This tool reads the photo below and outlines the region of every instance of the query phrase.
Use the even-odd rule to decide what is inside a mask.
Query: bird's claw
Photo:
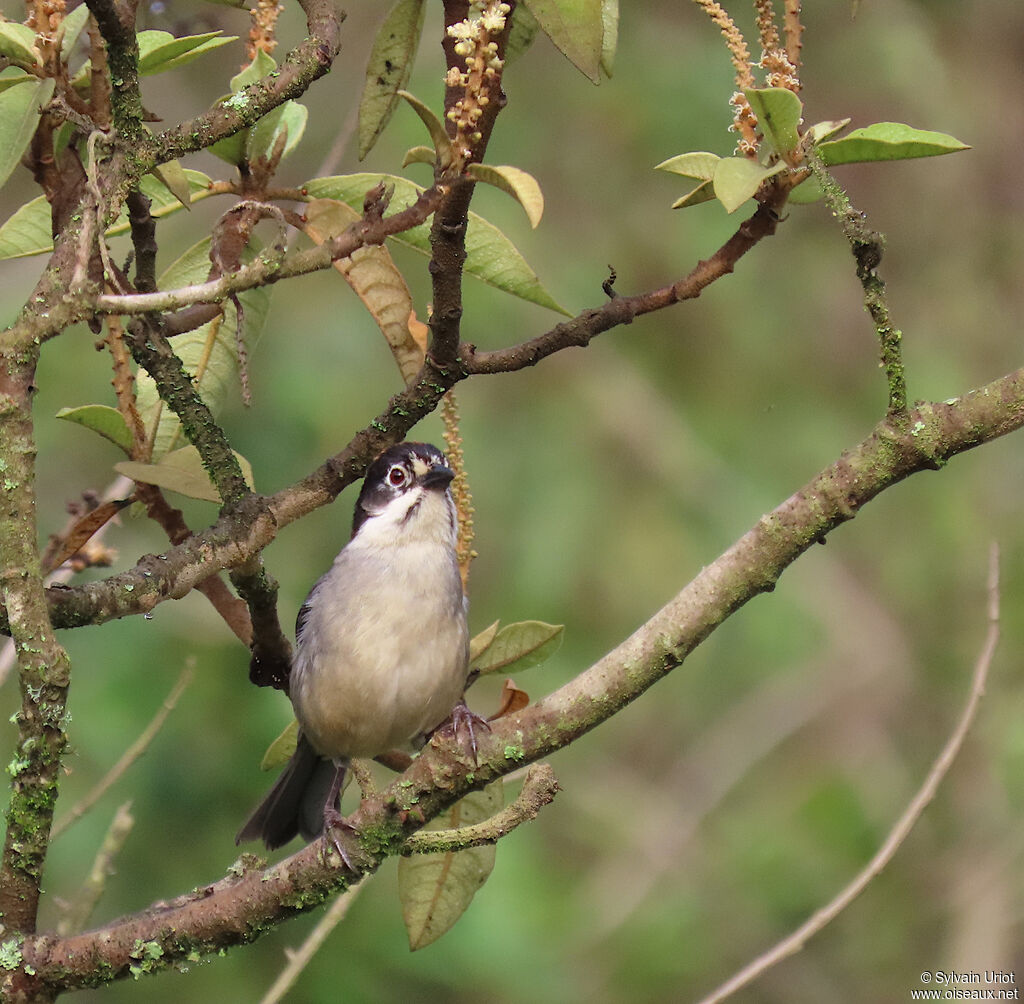
[[[453,709],[450,720],[440,727],[446,731],[450,730],[453,737],[460,746],[465,756],[472,757],[474,766],[478,765],[476,729],[481,728],[491,732],[490,726],[487,720],[470,710],[464,700],[460,700]]]
[[[346,869],[351,872],[355,873],[356,869],[340,838],[339,831],[346,831],[353,834],[358,834],[357,828],[350,823],[332,806],[327,806],[324,811],[323,839],[324,843],[325,859],[328,845],[336,850]]]

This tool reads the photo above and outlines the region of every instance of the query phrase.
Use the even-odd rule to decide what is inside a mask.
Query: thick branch
[[[58,790],[62,754],[66,745],[65,716],[69,669],[68,656],[57,642],[49,620],[38,553],[34,464],[36,453],[31,411],[38,346],[5,345],[0,360],[0,460],[3,488],[0,492],[0,591],[18,658],[21,706],[16,716],[19,734],[17,748],[8,770],[11,777],[11,793],[0,873],[0,921],[7,934],[35,931],[41,879]]]
[[[491,733],[480,737],[477,764],[467,762],[457,742],[438,733],[411,766],[385,791],[365,799],[350,821],[368,837],[360,852],[353,846],[351,855],[358,863],[355,876],[343,871],[332,853],[325,862],[322,843],[318,841],[272,868],[226,879],[180,900],[73,938],[32,937],[23,944],[23,958],[46,984],[73,987],[94,979],[98,962],[111,979],[128,974],[142,943],[154,942],[160,949],[159,965],[169,965],[195,951],[204,952],[251,941],[270,926],[312,907],[375,869],[386,856],[401,852],[412,832],[465,794],[559,750],[619,711],[674,668],[725,619],[758,594],[770,590],[787,566],[882,491],[917,471],[939,467],[949,457],[1024,425],[1024,371],[1018,371],[949,403],[924,405],[911,411],[910,431],[886,418],[864,440],[767,515],[627,640],[569,683],[524,711],[494,721]]]

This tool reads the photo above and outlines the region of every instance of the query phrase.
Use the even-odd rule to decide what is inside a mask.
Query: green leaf
[[[685,208],[711,201],[715,198],[714,186],[712,181],[704,182],[687,194],[676,200],[671,207],[672,209]]]
[[[358,160],[364,159],[389,121],[398,102],[398,92],[407,85],[423,28],[426,5],[424,0],[399,0],[387,15],[372,44],[359,111],[359,135]]]
[[[184,208],[189,209],[191,204],[191,187],[188,179],[179,161],[173,159],[153,169],[152,174],[167,190],[171,192]]]
[[[0,21],[0,56],[6,57],[12,62],[23,67],[41,66],[42,62],[35,48],[36,34],[34,30],[23,24],[7,21]]]
[[[4,69],[0,74],[0,93],[5,92],[14,87],[31,82],[38,82],[39,78],[17,67],[10,66]]]
[[[500,624],[500,620],[496,620],[488,627],[471,639],[470,644],[470,654],[469,659],[471,666],[493,642],[498,632]]]
[[[847,127],[851,121],[850,117],[838,120],[828,120],[817,123],[813,125],[807,130],[807,134],[813,144],[817,144],[829,139],[836,135]]]
[[[601,62],[605,32],[603,13],[603,0],[524,0],[530,12],[558,49],[582,72],[595,84],[599,83]]]
[[[53,247],[51,234],[50,209],[45,197],[41,196],[20,207],[0,228],[0,260],[49,253]],[[153,176],[148,175],[140,181],[140,190],[152,200],[151,213],[156,218],[161,218],[183,209],[181,201]],[[189,183],[191,204],[210,196],[211,179],[201,172],[185,168],[184,173]],[[107,231],[107,236],[115,236],[128,232],[130,227],[125,213]]]
[[[292,100],[288,100],[262,117],[247,131],[246,148],[247,159],[251,161],[259,157],[269,157],[282,133],[286,135],[282,157],[286,157],[292,152],[303,136],[308,118],[308,110],[304,105]]]
[[[416,146],[407,151],[403,159],[402,166],[404,168],[413,163],[423,163],[432,165],[435,163],[436,153],[432,147],[420,146]]]
[[[536,228],[543,214],[544,200],[539,184],[528,172],[512,166],[498,166],[473,163],[468,166],[466,173],[475,180],[489,184],[513,196],[520,204],[526,213],[532,228]]]
[[[722,158],[716,167],[713,183],[715,195],[730,214],[754,195],[765,180],[785,169],[785,164],[780,162],[770,167],[765,167],[754,161],[744,157]]]
[[[712,153],[704,152],[689,152],[668,159],[655,166],[655,170],[660,170],[701,181],[712,181],[716,167],[722,158]]]
[[[448,135],[442,122],[431,109],[413,95],[404,90],[399,90],[396,94],[408,102],[427,128],[433,142],[438,164],[444,169],[451,165],[454,159],[454,154],[452,142]]]
[[[207,148],[208,152],[213,154],[222,160],[234,166],[240,165],[245,162],[249,132],[249,128],[243,128],[237,132],[214,143]]]
[[[470,211],[466,239],[467,259],[465,265],[466,272],[496,288],[526,300],[570,316],[548,293],[512,243],[495,227]],[[400,176],[366,173],[313,179],[303,185],[310,198],[334,198],[345,202],[362,213],[365,193],[381,181],[394,187],[390,208],[397,212],[414,203],[423,189]],[[430,255],[429,222],[391,238],[426,254]]]
[[[222,501],[219,493],[202,464],[198,450],[190,445],[166,454],[156,464],[133,461],[123,461],[114,465],[115,471],[136,481],[155,485],[188,497],[218,503]],[[248,487],[253,488],[253,474],[251,466],[245,458],[234,452]]]
[[[64,18],[63,25],[64,32],[61,49],[62,56],[66,61],[88,20],[89,11],[87,4],[82,3]]]
[[[39,108],[49,100],[54,88],[54,79],[45,79],[25,86],[15,87],[0,93],[0,187],[5,183],[20,162],[22,155],[30,143],[39,123]]]
[[[540,28],[535,18],[523,4],[518,4],[512,15],[512,25],[506,45],[505,60],[506,66],[524,54],[532,45]]]
[[[816,149],[824,164],[831,167],[849,163],[900,160],[940,155],[970,149],[967,145],[947,134],[920,130],[901,123],[881,122],[854,131],[839,140],[820,143]]]
[[[784,156],[792,151],[799,145],[800,139],[798,128],[802,118],[803,106],[796,94],[785,88],[767,88],[765,89],[746,89],[744,93],[758,119],[759,126],[778,154]]]
[[[600,67],[610,79],[613,75],[614,60],[617,48],[619,19],[619,0],[602,0],[601,8],[603,31]]]
[[[88,405],[75,408],[62,408],[56,414],[56,418],[72,422],[93,430],[119,447],[126,453],[130,453],[133,443],[133,438],[123,416],[117,409],[102,405]]]
[[[237,351],[235,332],[237,318],[234,304],[226,302],[224,316],[194,330],[175,337],[173,347],[204,401],[215,417],[239,385]],[[170,451],[186,444],[178,418],[161,402],[154,381],[144,369],[137,373],[137,405],[147,431],[153,440],[152,460],[158,461]],[[159,280],[159,289],[171,289],[205,281],[211,268],[209,258],[210,238],[206,238],[191,248],[166,270]],[[268,310],[271,287],[262,287],[239,294],[239,300],[243,304],[246,341],[251,348],[259,336]],[[258,251],[251,245],[243,253],[243,261],[250,262]]]
[[[472,666],[482,674],[492,673],[515,665],[518,671],[531,668],[544,662],[557,652],[563,641],[564,625],[553,625],[538,621],[525,621],[507,625],[501,629]]]
[[[230,80],[230,88],[233,93],[238,93],[246,87],[276,70],[277,66],[276,61],[260,48],[252,61]]]
[[[260,770],[267,771],[282,767],[288,762],[296,749],[299,726],[297,720],[293,719],[271,744],[266,751],[260,764]]]
[[[168,32],[155,30],[146,30],[138,33],[139,55],[139,73],[144,76],[159,73],[185,65],[200,55],[237,40],[237,36],[222,36],[220,30],[192,36],[175,37]]]
[[[469,905],[476,891],[484,884],[494,866],[496,847],[491,844],[453,852],[409,855],[400,859],[398,866],[398,889],[411,950],[415,951],[434,942],[452,927]],[[485,821],[501,809],[504,802],[503,782],[497,781],[476,792],[471,793],[424,827],[424,831],[458,828]]]

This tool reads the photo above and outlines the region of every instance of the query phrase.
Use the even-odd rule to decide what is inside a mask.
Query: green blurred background
[[[777,589],[731,618],[677,671],[618,717],[553,759],[564,790],[552,806],[501,844],[494,873],[456,929],[432,947],[409,954],[391,861],[371,880],[288,999],[297,1002],[649,1002],[695,1000],[830,899],[870,857],[925,775],[960,713],[985,629],[985,581],[990,541],[1002,546],[1003,638],[978,722],[939,795],[886,872],[833,925],[736,999],[754,1001],[906,1001],[922,970],[1013,970],[1024,980],[1021,811],[1024,806],[1022,442],[1017,434],[889,491],[786,572]],[[641,320],[522,373],[475,380],[458,388],[478,535],[471,581],[472,627],[531,617],[566,624],[564,647],[553,661],[516,679],[535,698],[561,685],[630,633],[755,521],[865,435],[885,408],[884,381],[847,246],[825,208],[796,206],[780,230],[698,300]],[[889,242],[882,270],[905,345],[911,397],[943,400],[1020,366],[1024,5],[992,0],[863,0],[853,20],[850,3],[807,2],[804,55],[806,121],[852,116],[854,127],[888,119],[952,133],[974,149],[948,158],[841,169],[840,181]],[[687,149],[729,153],[730,64],[716,30],[691,4],[624,3],[614,78],[595,89],[543,39],[514,66],[488,159],[529,169],[547,196],[544,222],[531,233],[517,205],[497,191],[479,189],[473,207],[509,233],[555,297],[573,311],[599,303],[610,262],[625,293],[665,285],[715,250],[750,210],[728,217],[716,204],[670,213],[682,181],[651,168]],[[129,798],[137,822],[94,920],[96,924],[220,877],[237,855],[232,836],[270,780],[255,765],[290,714],[282,695],[248,685],[247,655],[198,595],[138,618],[61,634],[74,665],[70,756],[58,816],[94,785],[151,718],[187,659],[196,660],[196,677],[148,753],[94,811],[55,844],[46,870],[47,926],[82,881],[116,805]],[[250,351],[254,408],[231,407],[224,420],[234,446],[252,462],[259,490],[271,493],[309,472],[378,412],[399,381],[385,345],[349,290],[333,272],[278,285],[264,336]],[[82,327],[47,345],[38,376],[40,536],[62,527],[66,500],[110,483],[114,448],[53,416],[60,407],[112,400],[108,362]],[[402,108],[363,166],[354,158],[354,110],[379,5],[350,4],[336,69],[304,98],[312,113],[304,142],[278,176],[293,185],[322,172],[397,171],[404,150],[425,140],[416,116]],[[101,991],[105,1001],[256,1001],[318,918],[317,911],[222,959]],[[266,552],[286,623],[347,536],[354,491],[285,531]],[[146,105],[170,123],[195,113],[222,93],[244,56],[241,41],[176,73],[145,82]],[[558,317],[467,280],[464,338],[490,349],[545,331]],[[246,34],[245,12],[184,1],[145,14],[149,27]],[[210,199],[160,226],[162,267],[199,238],[229,203]],[[166,544],[154,527],[130,518],[109,536],[123,567]],[[44,262],[37,258],[6,265],[2,315],[12,319]],[[409,89],[439,108],[443,62],[429,43],[421,53]],[[422,317],[430,295],[424,257],[397,249]],[[3,218],[35,192],[24,177],[4,189]],[[300,38],[302,19],[292,5],[281,23],[285,46]],[[185,163],[223,177],[227,166],[203,154]],[[215,517],[211,505],[185,505],[196,528]],[[432,417],[413,436],[440,441],[440,423]],[[427,37],[439,34],[440,5],[432,5]],[[11,679],[3,687],[9,712],[18,699]],[[746,29],[751,11],[730,3]]]

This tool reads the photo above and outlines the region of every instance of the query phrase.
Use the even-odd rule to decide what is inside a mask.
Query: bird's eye
[[[395,465],[389,471],[387,475],[387,480],[390,485],[394,487],[402,487],[406,483],[408,476],[403,466]]]

